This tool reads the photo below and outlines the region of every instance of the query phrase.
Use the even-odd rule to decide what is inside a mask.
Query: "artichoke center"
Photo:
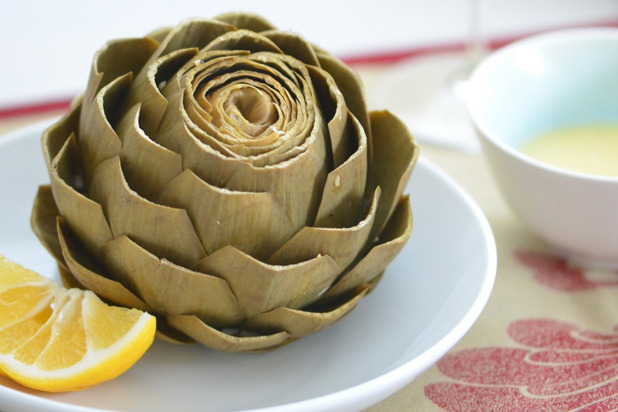
[[[235,127],[252,136],[257,136],[277,120],[278,114],[271,96],[252,87],[241,87],[231,92],[223,104],[223,109]]]

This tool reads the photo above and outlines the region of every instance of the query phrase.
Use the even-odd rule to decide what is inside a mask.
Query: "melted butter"
[[[618,177],[618,125],[586,125],[559,129],[537,136],[525,142],[520,149],[524,153],[544,163],[562,168],[584,173]]]

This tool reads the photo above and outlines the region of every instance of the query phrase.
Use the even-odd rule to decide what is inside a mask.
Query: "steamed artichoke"
[[[271,349],[329,326],[350,311],[373,286],[412,233],[412,217],[409,199],[401,195],[418,155],[417,145],[405,126],[387,111],[368,113],[363,88],[354,72],[333,56],[292,33],[280,31],[259,16],[233,12],[213,19],[192,19],[141,38],[112,40],[95,54],[87,90],[73,105],[69,113],[45,131],[41,141],[52,184],[39,188],[31,221],[39,238],[57,260],[65,283],[87,288],[115,304],[146,310],[158,316],[160,335],[178,341],[196,341],[218,350],[245,351]]]

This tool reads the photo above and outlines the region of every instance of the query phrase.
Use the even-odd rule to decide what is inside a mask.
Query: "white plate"
[[[487,302],[496,273],[496,247],[490,227],[480,209],[466,193],[437,167],[421,157],[407,189],[411,196],[415,224],[411,240],[387,270],[381,284],[352,313],[330,328],[272,352],[257,354],[232,354],[215,352],[199,345],[182,346],[156,341],[143,358],[125,374],[114,380],[84,391],[60,394],[46,394],[25,389],[0,377],[0,407],[3,412],[26,411],[87,411],[102,410],[125,411],[236,411],[240,410],[279,411],[330,411],[359,410],[384,399],[410,382],[444,355],[471,327]],[[0,138],[0,253],[49,277],[58,278],[54,262],[40,245],[29,226],[31,207],[37,186],[48,181],[38,140],[44,125],[38,124]]]

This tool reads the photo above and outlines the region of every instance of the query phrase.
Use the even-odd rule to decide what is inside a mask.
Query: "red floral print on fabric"
[[[456,412],[517,411],[527,412],[538,411],[580,411],[597,412],[618,410],[618,324],[614,329],[614,333],[602,334],[593,331],[583,330],[572,324],[549,319],[524,319],[510,324],[507,330],[510,337],[521,346],[511,348],[499,347],[477,348],[459,351],[445,356],[437,364],[439,371],[455,381],[434,383],[425,387],[425,394],[432,402],[448,411]]]
[[[548,287],[557,291],[569,293],[577,292],[604,287],[618,287],[618,272],[588,270],[570,265],[565,259],[548,254],[534,251],[520,250],[515,252],[516,259],[534,271],[534,278],[540,283]]]

